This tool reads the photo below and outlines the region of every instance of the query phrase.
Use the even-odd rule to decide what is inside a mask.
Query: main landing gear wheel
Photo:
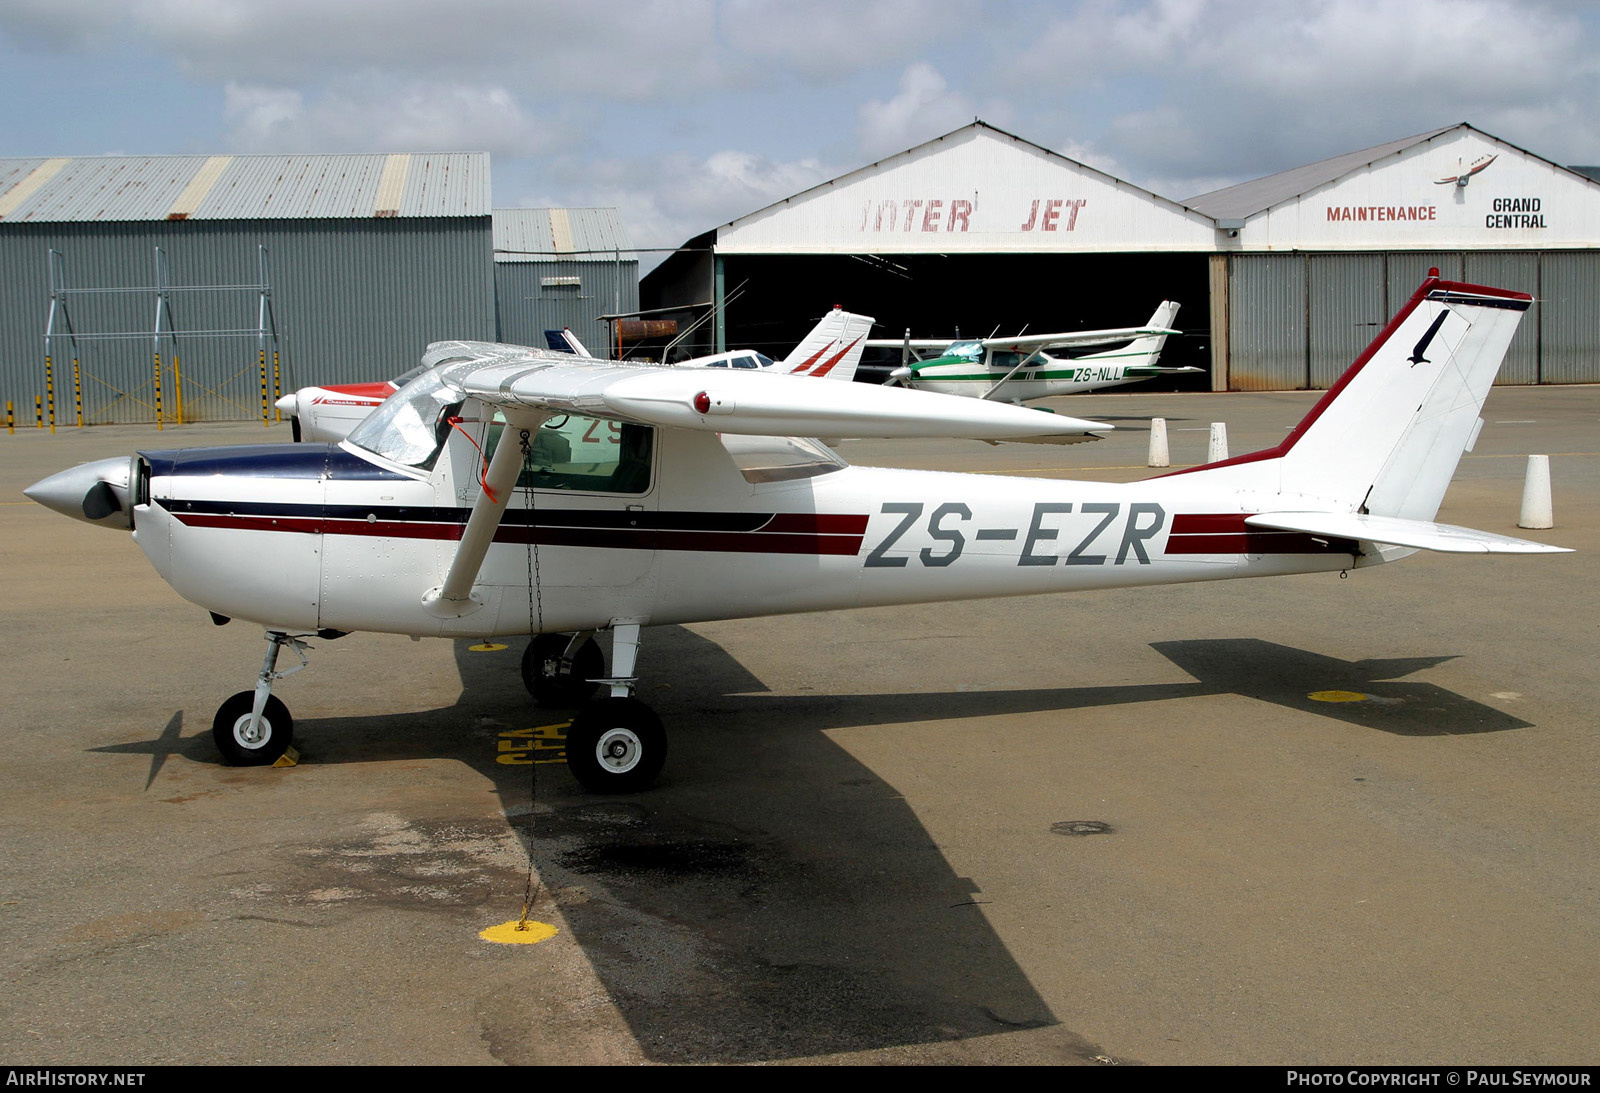
[[[524,683],[538,705],[545,707],[568,708],[580,706],[591,697],[598,685],[590,680],[603,676],[605,671],[604,654],[592,637],[584,640],[572,656],[570,668],[563,670],[562,660],[571,639],[566,634],[541,634],[533,637],[523,655],[521,669]]]
[[[579,782],[593,793],[628,793],[643,790],[653,783],[664,766],[667,749],[667,738],[659,718],[649,707],[632,698],[602,698],[585,705],[574,718],[567,732],[566,750],[568,767]]]
[[[250,725],[255,697],[255,691],[242,691],[233,695],[221,705],[214,719],[212,730],[215,743],[227,764],[239,766],[270,765],[284,754],[292,741],[293,721],[284,703],[275,696],[268,697],[256,731],[252,734]]]

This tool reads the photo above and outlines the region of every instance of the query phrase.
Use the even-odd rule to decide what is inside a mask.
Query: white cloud
[[[918,61],[902,73],[897,94],[887,101],[870,101],[859,107],[857,131],[860,147],[870,158],[895,153],[970,123],[977,113],[971,101],[963,94],[950,88],[944,77],[930,64]]]
[[[127,95],[105,106],[118,143],[144,152],[207,141],[257,151],[489,149],[502,201],[519,192],[507,172],[544,173],[523,192],[616,193],[626,218],[669,244],[831,176],[966,125],[975,116],[1174,198],[1463,120],[1559,162],[1600,162],[1600,73],[1595,46],[1600,15],[1580,0],[1326,0],[1289,5],[1243,0],[894,0],[650,0],[584,6],[561,0],[245,0],[0,0],[0,58],[58,52],[70,64],[93,65]],[[180,74],[165,89],[194,89],[181,132],[131,75],[151,63]],[[56,111],[64,134],[88,106],[51,99],[38,112]],[[215,109],[216,131],[194,122]]]
[[[1012,68],[1009,81],[1019,89],[1051,81],[1080,133],[1127,166],[1131,180],[1196,193],[1229,177],[1238,180],[1464,120],[1559,159],[1596,143],[1600,130],[1587,107],[1600,91],[1590,34],[1565,6],[1496,0],[1416,0],[1403,6],[1378,0],[1329,0],[1316,4],[1265,5],[1237,0],[1158,0],[1142,3],[1093,3],[1058,18]]]
[[[898,65],[943,41],[959,41],[969,36],[972,25],[983,17],[985,5],[978,0],[875,0],[869,4],[856,0],[727,0],[719,6],[719,27],[731,54],[776,63],[780,71],[816,80],[836,80],[853,73]]]
[[[500,86],[420,82],[398,84],[378,77],[349,82],[309,101],[301,92],[291,89],[229,83],[225,89],[225,119],[230,128],[230,144],[247,152],[344,152],[408,150],[481,151],[516,157],[547,151],[559,141],[562,127],[548,119],[529,117],[514,94]]]
[[[718,83],[720,70],[711,0],[636,0],[622,8],[609,4],[575,4],[565,0],[458,0],[448,5],[429,0],[144,0],[136,5],[95,0],[11,0],[11,10],[0,14],[1,23],[57,49],[135,48],[167,55],[193,79],[261,84],[319,83],[355,71],[379,70],[396,79],[451,79],[466,82],[492,81],[525,89],[542,87],[558,94],[578,90],[611,99],[675,98]]]
[[[815,185],[838,172],[815,159],[777,161],[737,150],[721,150],[706,156],[679,154],[657,159],[609,159],[596,162],[568,159],[545,167],[515,203],[522,206],[598,206],[619,208],[635,244],[641,248],[673,248],[691,237]],[[651,268],[662,256],[641,256],[643,268]]]

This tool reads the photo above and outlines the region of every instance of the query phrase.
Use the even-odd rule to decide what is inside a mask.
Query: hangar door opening
[[[725,313],[727,348],[757,348],[778,359],[785,355],[824,312],[836,305],[875,317],[872,338],[899,338],[910,328],[912,337],[985,337],[992,334],[1049,333],[1147,324],[1160,301],[1172,299],[1181,305],[1175,324],[1184,336],[1169,339],[1160,363],[1198,366],[1206,371],[1159,377],[1139,385],[1139,390],[1209,390],[1210,342],[1208,260],[1205,255],[1174,254],[970,255],[724,256],[723,289],[733,298]],[[879,372],[899,363],[899,350],[877,351]]]

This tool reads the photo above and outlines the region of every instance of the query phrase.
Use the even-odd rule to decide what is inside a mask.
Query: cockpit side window
[[[644,494],[650,489],[654,432],[650,427],[576,415],[563,415],[549,419],[531,436],[517,485],[521,489],[562,490],[605,493]],[[496,411],[485,446],[485,458],[491,458],[504,433],[505,417]],[[521,442],[514,432],[513,442]]]

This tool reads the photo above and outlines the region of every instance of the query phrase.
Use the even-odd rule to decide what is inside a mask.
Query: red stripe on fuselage
[[[1348,540],[1314,536],[1305,533],[1254,527],[1246,524],[1247,513],[1175,514],[1165,549],[1167,555],[1226,554],[1337,554],[1351,553]]]
[[[759,530],[731,532],[653,528],[615,528],[568,526],[500,526],[494,542],[503,543],[626,549],[850,556],[858,554],[869,517],[864,515],[787,513],[777,514]],[[460,538],[465,524],[449,522],[394,521],[179,513],[175,517],[186,526],[261,531],[454,541]]]

